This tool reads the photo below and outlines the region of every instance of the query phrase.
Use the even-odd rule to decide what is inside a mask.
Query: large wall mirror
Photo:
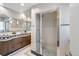
[[[26,21],[26,31],[31,31],[31,22],[30,21]]]
[[[17,31],[22,32],[26,32],[31,31],[31,21],[25,21],[22,19],[15,18],[9,17],[3,14],[0,14],[0,30],[1,34],[3,32],[19,32]]]
[[[0,14],[0,32],[9,32],[9,17],[3,14]]]

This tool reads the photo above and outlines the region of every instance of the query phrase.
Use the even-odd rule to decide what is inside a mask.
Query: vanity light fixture
[[[14,23],[12,22],[12,18],[9,18],[10,24]]]
[[[24,6],[24,3],[19,4],[22,6]]]
[[[17,24],[19,24],[18,20],[17,19]]]
[[[14,22],[10,21],[11,24]]]

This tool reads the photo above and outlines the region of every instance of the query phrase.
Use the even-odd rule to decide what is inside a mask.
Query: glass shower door
[[[57,12],[55,11],[56,12],[48,13],[43,14],[42,19],[42,42],[41,40],[42,46],[41,45],[42,50],[42,55],[49,56],[56,56],[57,54],[57,20],[56,22],[57,18]]]

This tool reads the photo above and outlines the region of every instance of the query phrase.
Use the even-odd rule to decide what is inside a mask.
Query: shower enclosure
[[[42,45],[41,48],[42,46],[42,53],[43,55],[52,56],[56,56],[57,54],[57,11],[53,11],[55,12],[44,13],[42,16],[42,43],[41,41]]]
[[[35,43],[34,44],[32,44],[32,46],[34,45],[35,46],[35,48],[33,47],[34,49],[33,50],[35,50],[38,53],[42,55],[46,55],[46,56],[56,56],[57,55],[57,39],[58,39],[58,36],[57,33],[58,33],[58,25],[57,22],[58,20],[57,20],[57,11],[53,11],[53,12],[36,13],[35,18],[36,19],[35,24],[37,24],[35,25],[33,24],[34,21],[32,22],[32,25],[33,27],[32,27],[32,30],[36,31],[34,33],[32,32],[32,36],[34,36],[35,35],[35,38],[34,37],[32,37],[32,39],[34,38],[35,39]],[[35,29],[34,29],[34,26],[35,26]],[[34,40],[32,42],[34,42]],[[34,33],[36,33],[34,34]],[[34,45],[35,44],[35,45]]]
[[[70,48],[69,50],[70,46],[69,48],[70,44],[69,46],[70,41],[69,34],[70,30],[69,32],[69,23],[70,25],[69,20],[69,4],[64,4],[60,5],[56,10],[53,11],[51,10],[44,11],[42,12],[38,9],[33,9],[32,12],[31,17],[32,15],[32,26],[31,31],[32,33],[31,34],[32,38],[31,36],[32,40],[32,45],[31,43],[32,47],[32,51],[36,52],[35,53],[47,56],[57,56],[57,55],[61,56],[59,55],[63,56],[68,55]]]

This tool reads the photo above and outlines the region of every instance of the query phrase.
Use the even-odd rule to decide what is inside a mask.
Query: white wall
[[[59,25],[64,24],[70,24],[69,15],[70,17],[69,12],[69,4],[61,4],[59,8],[59,18],[60,22],[59,20]]]
[[[70,28],[71,32],[70,30],[71,34],[70,39],[71,37],[70,44],[70,49],[73,56],[79,56],[79,4],[71,4],[70,9],[70,25],[71,23]]]
[[[70,37],[69,34],[69,23],[70,25],[69,20],[70,20],[69,17],[69,4],[61,4],[61,6],[59,8],[59,40],[60,44],[59,42],[59,47],[60,51],[59,49],[60,53],[59,55],[62,55],[60,56],[65,55],[65,52],[66,54],[69,50],[69,45],[70,47],[69,42]]]

